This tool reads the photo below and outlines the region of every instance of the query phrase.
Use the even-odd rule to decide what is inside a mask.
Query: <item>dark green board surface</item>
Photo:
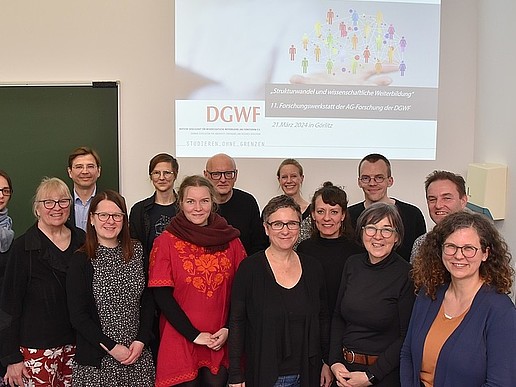
[[[14,192],[8,206],[16,237],[20,236],[35,220],[32,211],[32,200],[37,186],[44,176],[62,178],[72,190],[71,180],[67,173],[68,156],[77,146],[88,146],[94,148],[100,155],[102,166],[102,172],[97,186],[119,190],[118,114],[118,89],[115,83],[111,82],[103,87],[81,86],[0,86],[0,168],[6,171],[12,179]]]

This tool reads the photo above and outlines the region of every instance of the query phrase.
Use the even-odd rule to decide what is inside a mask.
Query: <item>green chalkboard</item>
[[[37,85],[5,86],[0,85],[0,168],[6,171],[12,179],[14,192],[8,207],[16,235],[20,236],[35,221],[31,207],[36,187],[44,176],[62,178],[72,190],[72,183],[67,173],[68,156],[77,146],[87,146],[95,149],[100,155],[102,169],[98,187],[119,190],[118,103],[118,85],[114,82],[103,82],[90,85],[70,86],[41,86]]]

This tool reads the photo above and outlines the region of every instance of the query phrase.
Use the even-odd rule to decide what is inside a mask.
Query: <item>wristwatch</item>
[[[373,374],[368,370],[365,371],[365,372],[369,382],[373,385],[375,385],[377,383],[377,379],[374,374]]]

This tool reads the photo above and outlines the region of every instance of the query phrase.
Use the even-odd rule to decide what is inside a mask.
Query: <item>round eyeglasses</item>
[[[465,258],[473,258],[476,254],[479,249],[477,247],[470,245],[458,246],[452,243],[444,243],[442,249],[444,254],[449,256],[453,256],[458,252],[456,251],[460,250],[462,254]]]
[[[160,179],[161,176],[168,180],[172,178],[175,174],[175,172],[173,171],[164,170],[162,171],[154,171],[150,174],[152,178],[156,180]]]
[[[381,175],[370,176],[366,175],[362,175],[359,179],[362,183],[367,184],[368,184],[373,180],[377,183],[379,184],[383,182],[386,178],[385,176]]]
[[[0,188],[0,192],[4,195],[2,196],[11,196],[11,195],[13,191],[8,187],[3,187],[5,188]]]
[[[376,228],[376,227],[372,225],[369,225],[362,227],[362,229],[367,236],[372,237],[376,236],[377,232],[379,231],[381,236],[385,238],[388,238],[392,236],[396,231],[396,229],[392,228],[385,227],[383,228]]]

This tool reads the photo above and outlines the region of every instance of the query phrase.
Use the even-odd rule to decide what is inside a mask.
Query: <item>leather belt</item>
[[[343,348],[343,353],[344,359],[347,363],[352,364],[354,363],[364,365],[372,365],[377,361],[378,357],[378,356],[357,353],[344,347]]]

